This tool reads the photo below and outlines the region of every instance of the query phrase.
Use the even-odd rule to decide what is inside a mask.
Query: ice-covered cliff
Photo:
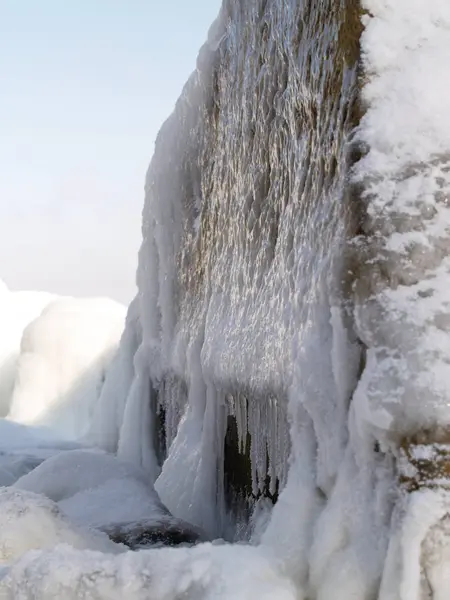
[[[212,536],[250,539],[277,552],[287,574],[313,599],[404,600],[445,597],[446,522],[449,427],[449,259],[450,121],[446,101],[450,69],[450,4],[445,0],[321,0],[226,0],[174,112],[161,129],[148,173],[137,279],[139,294],[131,306],[116,367],[107,379],[90,437],[100,445],[144,467],[154,476],[160,497],[174,514],[204,528]]]

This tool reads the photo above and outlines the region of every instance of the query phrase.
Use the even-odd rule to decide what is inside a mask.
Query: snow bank
[[[135,553],[131,552],[114,557],[92,552],[80,552],[67,548],[60,547],[52,551],[30,552],[7,570],[0,581],[0,597],[5,600],[57,600],[78,600],[82,597],[86,600],[145,600],[182,600],[189,598],[200,600],[247,600],[252,597],[261,600],[302,600],[293,585],[284,578],[276,558],[245,546],[228,547],[205,544],[191,550],[179,549],[148,550]]]
[[[29,323],[39,316],[44,308],[55,299],[53,295],[41,292],[30,292],[26,291],[16,292],[9,291],[3,285],[0,289],[0,408],[0,417],[6,416],[10,406],[16,372],[16,365],[20,350],[20,346],[23,332]]]
[[[56,300],[46,308],[40,317],[28,326],[23,336],[10,412],[7,418],[20,423],[50,427],[61,436],[74,439],[81,437],[88,428],[110,364],[117,349],[124,326],[125,308],[109,299],[67,299]]]
[[[55,503],[48,499],[36,494],[12,488],[0,488],[0,563],[11,563],[29,550],[43,548],[50,548],[62,543],[70,545],[74,548],[96,550],[104,552],[115,553],[121,551],[121,547],[115,544],[105,535],[74,524],[62,513]]]

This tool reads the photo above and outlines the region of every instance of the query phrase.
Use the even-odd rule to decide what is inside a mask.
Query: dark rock
[[[102,531],[108,535],[112,541],[126,545],[133,550],[137,550],[157,545],[171,546],[190,545],[208,541],[204,533],[199,529],[181,520],[173,518],[157,520],[150,519],[101,527]]]

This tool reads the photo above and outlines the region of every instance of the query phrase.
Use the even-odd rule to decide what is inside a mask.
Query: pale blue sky
[[[154,140],[161,123],[169,115],[185,81],[194,68],[197,53],[220,6],[219,0],[0,0],[0,277],[12,288],[40,289],[77,295],[110,295],[127,303],[134,293],[134,280],[140,236],[140,214],[142,209],[144,176],[152,153]]]

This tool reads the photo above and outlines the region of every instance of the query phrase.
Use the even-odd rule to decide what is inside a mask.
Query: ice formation
[[[247,600],[252,597],[261,600],[298,600],[296,592],[291,583],[282,577],[282,570],[277,559],[269,554],[253,552],[251,548],[236,546],[231,549],[225,546],[212,546],[208,544],[200,546],[192,550],[182,549],[150,550],[114,556],[91,552],[77,552],[73,549],[60,547],[52,551],[30,552],[5,572],[0,583],[0,599],[5,600],[34,600],[38,598],[48,600],[78,600],[82,598],[93,600],[146,600],[150,598],[165,600],[184,600],[188,598],[198,600]]]
[[[36,468],[44,461],[60,453],[83,448],[81,443],[62,440],[51,430],[21,425],[4,419],[0,419],[0,486],[12,485],[18,480]]]
[[[446,98],[450,71],[450,3],[446,0],[326,0],[314,3],[291,0],[226,0],[172,116],[162,127],[147,176],[142,241],[137,275],[139,294],[130,307],[119,351],[107,376],[86,439],[144,471],[173,515],[204,529],[209,536],[244,541],[251,545],[200,545],[193,549],[155,550],[111,556],[58,548],[25,555],[0,574],[0,598],[76,598],[74,589],[88,599],[121,597],[144,598],[150,586],[155,599],[269,597],[303,600],[446,600],[450,595],[450,528],[449,293],[447,283],[449,266],[450,122]],[[101,488],[67,507],[81,523],[81,504],[91,500],[96,511],[108,491]]]
[[[161,504],[146,473],[136,466],[119,461],[116,457],[89,449],[83,449],[62,452],[48,459],[32,471],[15,482],[14,487],[44,495],[60,504],[64,512],[79,522],[93,527],[97,527],[158,516],[169,515],[167,509]]]
[[[0,281],[0,329],[1,333],[0,342],[0,417],[4,417],[8,413],[13,392],[17,361],[20,351],[20,346],[23,332],[29,323],[39,316],[42,311],[55,297],[50,294],[42,292],[14,291],[9,291],[4,284]]]
[[[48,305],[39,318],[30,323],[23,334],[10,410],[7,418],[19,423],[50,427],[62,436],[71,439],[79,439],[85,434],[103,386],[107,371],[116,352],[124,326],[125,308],[112,300],[91,298],[61,298]]]
[[[7,564],[19,558],[29,550],[45,548],[51,548],[59,544],[67,544],[76,549],[87,549],[105,552],[112,554],[125,550],[111,541],[105,534],[79,526],[73,524],[52,501],[40,495],[11,488],[0,488],[0,564]]]

